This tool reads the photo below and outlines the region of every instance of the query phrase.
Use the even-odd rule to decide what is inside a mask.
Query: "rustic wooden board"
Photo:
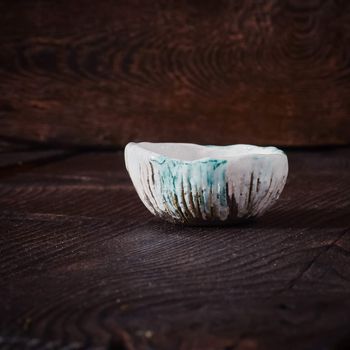
[[[64,159],[76,153],[61,150],[57,150],[35,151],[36,152],[21,150],[23,151],[11,152],[0,152],[0,170],[6,171],[10,169],[15,170],[17,169],[23,172],[25,166],[34,167],[40,164],[45,164],[60,159]]]
[[[30,167],[18,167],[14,175],[0,169],[0,349],[75,349],[154,350],[163,349],[202,350],[305,349],[309,350],[330,349],[347,350],[350,340],[350,148],[326,151],[289,152],[290,174],[287,185],[279,201],[268,214],[256,222],[239,226],[210,228],[174,226],[152,217],[139,201],[125,170],[121,153],[87,153]]]
[[[350,64],[350,1],[249,0],[239,1],[176,1],[103,0],[87,4],[84,0],[55,2],[36,0],[19,1],[1,0],[0,5],[0,135],[30,143],[35,142],[69,146],[93,146],[119,148],[131,140],[181,141],[216,144],[246,143],[292,145],[350,144]]]

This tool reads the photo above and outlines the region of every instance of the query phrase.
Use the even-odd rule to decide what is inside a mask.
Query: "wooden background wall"
[[[185,141],[215,144],[246,143],[290,145],[350,144],[350,1],[344,0],[217,0],[213,1],[195,0],[188,1],[176,0],[98,0],[94,1],[72,0],[51,1],[37,0],[0,0],[0,139],[3,143],[18,142],[71,146],[108,147],[119,148],[130,140]]]

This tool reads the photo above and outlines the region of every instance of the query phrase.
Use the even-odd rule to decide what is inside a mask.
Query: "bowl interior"
[[[282,151],[274,147],[262,147],[242,144],[223,146],[206,146],[188,143],[156,143],[142,142],[137,145],[146,150],[161,156],[186,161],[192,161],[205,158],[224,159],[237,156],[248,155],[260,155],[283,154]]]

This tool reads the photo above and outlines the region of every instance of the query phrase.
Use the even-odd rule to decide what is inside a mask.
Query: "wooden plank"
[[[350,144],[349,66],[347,62],[350,48],[349,30],[350,2],[336,0],[313,2],[271,0],[259,2],[253,0],[237,1],[221,0],[214,3],[194,1],[144,1],[104,0],[88,5],[83,1],[60,1],[56,3],[34,0],[23,2],[4,0],[0,5],[0,135],[26,141],[69,146],[121,147],[131,140],[180,141],[214,144],[248,143],[259,144],[296,145]]]
[[[35,151],[21,150],[23,151],[11,152],[0,152],[0,171],[11,168],[15,168],[18,170],[27,166],[31,165],[36,166],[40,164],[45,164],[51,161],[55,161],[63,157],[64,158],[73,153],[62,150],[55,150]]]
[[[20,151],[25,151],[29,149],[32,151],[34,150],[26,144],[21,144],[21,143],[16,141],[12,142],[7,141],[5,138],[1,137],[0,142],[0,155],[3,153],[9,152]]]
[[[36,168],[52,162],[56,162],[70,157],[76,152],[67,150],[37,150],[35,151],[23,150],[21,151],[19,150],[15,152],[0,152],[0,179],[16,176],[29,171],[34,168]]]
[[[331,151],[289,152],[291,173],[281,199],[268,214],[256,222],[238,226],[209,228],[176,226],[160,221],[147,212],[139,200],[125,172],[121,153],[89,153],[50,163],[0,180],[0,281],[0,346],[29,349],[35,344],[38,348],[117,349],[186,349],[207,350],[240,349],[346,349],[349,340],[350,304],[350,181],[349,177],[350,163],[350,149],[336,149]]]

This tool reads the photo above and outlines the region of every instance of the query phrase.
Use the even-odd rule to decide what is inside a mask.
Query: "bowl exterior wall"
[[[264,155],[245,155],[228,159],[205,159],[189,162],[169,158],[153,154],[133,144],[125,149],[125,157],[127,168],[138,195],[147,208],[155,215],[172,222],[190,224],[222,224],[241,221],[262,215],[278,198],[284,187],[288,172],[288,163],[287,158],[284,154]]]

